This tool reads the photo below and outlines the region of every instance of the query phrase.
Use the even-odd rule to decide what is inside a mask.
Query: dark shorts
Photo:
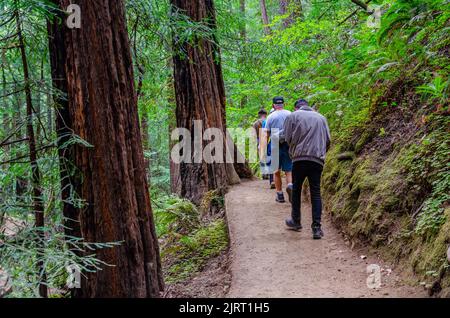
[[[282,143],[279,147],[279,169],[285,172],[291,172],[293,169],[293,163],[290,157],[289,152],[289,145],[286,143]]]

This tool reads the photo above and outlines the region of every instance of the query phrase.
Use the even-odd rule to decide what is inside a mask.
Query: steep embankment
[[[421,84],[413,81],[413,72],[384,87],[374,87],[381,97],[376,98],[369,111],[368,120],[359,126],[349,129],[342,138],[338,139],[330,153],[324,175],[324,184],[326,207],[335,223],[356,244],[368,244],[384,256],[417,277],[428,288],[431,295],[448,296],[450,287],[449,265],[447,258],[447,250],[450,243],[450,219],[449,196],[450,191],[449,156],[450,152],[449,137],[449,118],[444,109],[449,107],[447,103],[443,105],[433,99],[424,100],[417,92],[416,87]]]

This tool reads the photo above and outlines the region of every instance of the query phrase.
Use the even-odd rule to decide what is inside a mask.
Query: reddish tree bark
[[[219,60],[215,59],[217,55],[213,42],[205,38],[195,37],[195,43],[177,43],[174,49],[175,53],[173,58],[174,64],[174,83],[176,95],[176,116],[178,128],[185,128],[191,131],[191,145],[194,150],[194,120],[200,120],[203,124],[203,131],[209,128],[217,128],[225,132],[224,120],[225,98],[221,67]],[[196,204],[200,204],[205,193],[211,190],[224,191],[228,183],[226,167],[225,163],[194,163],[194,151],[192,151],[192,163],[182,162],[179,167],[180,177],[180,192],[181,196],[190,200]],[[171,0],[173,11],[187,16],[193,20],[198,22],[202,21],[210,26],[215,23],[214,8],[211,0],[188,1],[180,0]],[[203,148],[208,143],[203,141]],[[181,54],[176,52],[185,52],[185,56]]]
[[[74,159],[74,146],[68,142],[72,137],[73,132],[71,127],[74,127],[73,119],[70,112],[67,92],[68,92],[65,67],[67,56],[65,42],[65,33],[67,29],[60,25],[60,21],[64,21],[64,15],[59,11],[54,11],[55,20],[49,21],[47,29],[48,30],[51,70],[54,90],[53,95],[53,100],[55,107],[55,120],[58,145],[60,173],[61,187],[61,198],[63,202],[63,212],[65,227],[65,235],[80,238],[82,237],[79,221],[79,211],[74,204],[70,204],[74,190],[74,186],[81,183],[82,177],[75,172],[72,166],[72,162]],[[57,0],[52,1],[58,6]]]
[[[102,0],[90,1],[53,0],[63,11],[71,2],[80,5],[82,13],[82,29],[69,29],[54,19],[49,26],[49,36],[54,81],[56,88],[66,89],[67,103],[60,105],[58,125],[60,134],[67,132],[78,135],[93,146],[89,147],[77,144],[61,154],[63,161],[70,161],[80,173],[70,180],[73,190],[86,202],[82,208],[67,207],[66,213],[77,217],[81,235],[86,242],[123,242],[117,247],[96,250],[96,257],[112,266],[107,266],[95,273],[84,273],[88,279],[82,279],[82,288],[74,293],[78,297],[158,297],[163,286],[158,244],[153,221],[144,162],[131,55],[126,25],[123,0]]]
[[[225,108],[226,104],[225,89],[221,65],[220,51],[213,33],[213,41],[209,38],[195,37],[193,42],[179,43],[175,33],[174,38],[174,82],[176,97],[176,119],[178,128],[187,128],[191,133],[191,148],[194,149],[194,120],[200,120],[203,124],[203,131],[209,128],[216,128],[223,132],[224,136],[226,131],[226,115]],[[193,163],[182,162],[178,168],[180,178],[176,183],[179,187],[179,194],[195,203],[200,204],[205,193],[211,190],[224,191],[229,183],[240,182],[235,169],[236,165],[244,167],[248,166],[244,164],[206,163],[194,163],[194,150],[191,155]],[[216,21],[214,5],[212,0],[187,1],[181,0],[171,0],[173,11],[178,14],[184,14],[194,21],[205,23],[212,30],[216,29]],[[202,141],[203,149],[208,142]],[[226,145],[224,140],[224,150]]]

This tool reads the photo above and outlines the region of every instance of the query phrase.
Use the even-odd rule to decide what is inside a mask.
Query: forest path
[[[423,297],[427,294],[420,288],[412,287],[404,282],[399,276],[380,260],[375,257],[361,258],[362,252],[352,250],[333,226],[326,215],[323,226],[325,234],[324,240],[313,241],[310,228],[311,220],[311,207],[307,202],[302,204],[303,218],[302,222],[304,227],[301,232],[288,231],[283,223],[290,214],[290,203],[279,204],[275,202],[275,190],[270,190],[267,181],[253,180],[234,186],[226,196],[226,207],[230,233],[232,282],[228,297],[361,297]],[[366,282],[368,275],[365,270],[369,264],[379,264],[382,269],[382,286],[379,290],[369,289]]]

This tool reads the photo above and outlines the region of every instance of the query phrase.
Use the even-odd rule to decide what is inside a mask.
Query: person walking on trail
[[[257,137],[258,145],[259,147],[260,137],[260,131],[261,133],[263,123],[266,119],[268,114],[266,110],[264,109],[260,109],[258,113],[258,120],[253,124],[253,128],[255,129]]]
[[[258,113],[258,119],[253,125],[253,127],[256,132],[257,142],[258,152],[259,154],[260,148],[261,132],[263,128],[263,124],[265,123],[268,114],[266,110],[262,108]],[[266,164],[261,161],[260,164],[263,179],[265,180],[269,179],[269,175],[265,173],[264,173],[266,165]]]
[[[294,183],[293,187],[292,210],[292,217],[285,222],[289,229],[298,230],[302,229],[301,220],[301,193],[302,185],[307,177],[309,183],[312,206],[312,215],[313,221],[312,225],[313,239],[321,239],[324,235],[321,227],[322,205],[320,183],[326,154],[330,146],[330,132],[326,118],[312,109],[305,100],[299,100],[300,109],[288,116],[284,124],[284,137],[290,148],[290,155],[293,161],[293,177]]]
[[[302,99],[300,99],[296,101],[294,105],[294,112],[300,110],[300,109],[304,103],[307,103],[306,100]]]
[[[268,177],[270,186],[270,189],[275,189],[274,175],[271,172],[271,141],[269,136],[269,140],[266,149],[267,147],[267,158],[263,164],[262,162],[263,167],[262,167],[264,172],[267,172]],[[266,118],[263,122],[262,126],[263,130],[266,128],[267,120]],[[270,114],[274,111],[273,107],[270,112]]]
[[[284,129],[284,123],[286,119],[291,113],[290,111],[284,109],[284,97],[275,97],[273,100],[273,104],[274,112],[268,116],[264,130],[265,136],[262,137],[262,141],[267,142],[271,139],[272,143],[272,169],[277,169],[274,173],[274,178],[276,190],[276,201],[283,204],[285,201],[284,195],[282,189],[282,181],[281,174],[282,170],[286,174],[287,192],[289,196],[289,201],[291,201],[293,188],[292,179],[292,161],[289,156],[289,146],[285,141],[283,129]],[[273,167],[274,163],[276,165],[274,161],[274,150],[278,150],[278,167]]]

